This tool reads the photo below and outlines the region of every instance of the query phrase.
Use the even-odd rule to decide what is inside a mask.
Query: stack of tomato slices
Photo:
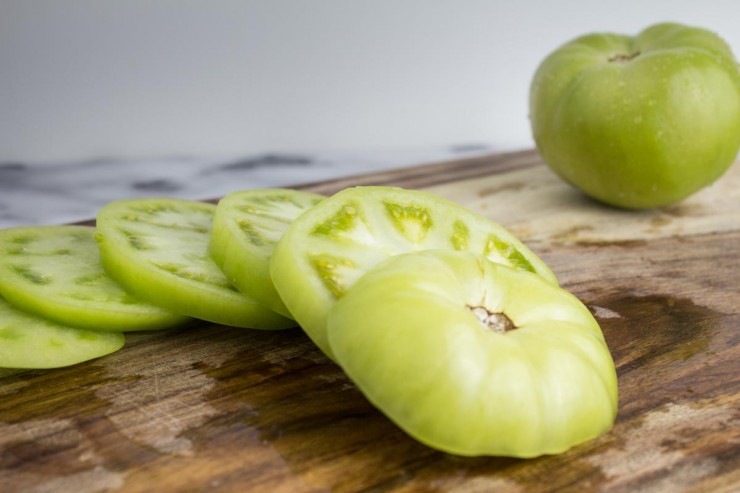
[[[375,406],[411,436],[433,448],[460,455],[502,455],[524,457],[558,453],[606,432],[614,422],[617,405],[617,385],[614,364],[597,322],[582,302],[560,287],[554,274],[538,256],[500,225],[453,202],[428,193],[389,187],[354,187],[329,197],[288,189],[248,190],[227,195],[217,205],[169,198],[152,198],[114,201],[100,209],[95,226],[39,226],[0,230],[0,368],[50,368],[71,365],[111,353],[124,346],[124,332],[173,328],[193,318],[236,327],[271,330],[300,326],[316,345],[342,369]]]

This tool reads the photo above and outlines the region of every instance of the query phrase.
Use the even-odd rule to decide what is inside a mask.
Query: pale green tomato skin
[[[542,260],[504,228],[490,220],[441,197],[428,193],[391,187],[364,186],[346,189],[320,202],[293,221],[277,244],[270,262],[271,278],[281,298],[295,319],[313,341],[330,358],[334,359],[326,337],[326,319],[329,309],[363,274],[388,257],[407,252],[432,249],[466,250],[482,254],[492,260],[535,272],[552,283],[557,284],[557,278]]]
[[[215,205],[207,203],[165,198],[145,198],[113,201],[102,208],[97,215],[96,234],[103,266],[108,275],[138,297],[175,313],[229,326],[260,329],[281,329],[295,326],[294,322],[272,311],[243,294],[233,287],[211,258],[208,249]]]
[[[241,292],[281,315],[292,318],[287,308],[278,294],[270,277],[269,264],[276,244],[284,232],[296,217],[322,200],[324,196],[308,192],[286,189],[258,189],[231,193],[220,200],[215,211],[209,248],[212,258],[234,286]]]
[[[526,458],[559,453],[603,434],[613,426],[618,404],[616,371],[599,326],[587,308],[571,294],[536,275],[491,262],[470,252],[426,251],[392,257],[365,275],[332,307],[328,319],[328,338],[337,362],[371,402],[412,437],[436,449],[463,456],[495,455]],[[505,313],[517,328],[498,334],[483,326],[469,308],[481,306],[493,313]]]
[[[558,48],[543,61],[535,73],[530,90],[530,119],[534,140],[545,163],[562,178],[595,199],[614,206],[635,209],[660,207],[676,203],[717,180],[736,159],[740,145],[740,69],[728,45],[715,34],[705,30],[674,24],[660,24],[648,28],[635,37],[612,34],[593,34],[580,37]]]
[[[67,326],[21,311],[0,297],[0,368],[37,369],[48,369],[69,366],[106,355],[119,350],[125,343],[124,333],[118,332],[103,332]]]
[[[0,295],[19,308],[65,325],[104,331],[130,331],[164,329],[183,324],[189,319],[137,299],[106,275],[102,266],[92,227],[64,225],[60,226],[37,226],[10,228],[0,231]]]

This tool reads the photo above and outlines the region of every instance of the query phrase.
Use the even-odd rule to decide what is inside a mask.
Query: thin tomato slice
[[[289,189],[258,189],[237,192],[227,195],[219,201],[215,214],[211,236],[210,248],[211,256],[232,283],[242,292],[275,311],[287,317],[292,317],[278,294],[270,277],[269,263],[276,244],[282,235],[295,218],[318,203],[325,197],[317,194]]]
[[[166,198],[116,200],[102,208],[97,217],[97,235],[103,266],[108,274],[133,294],[154,304],[177,313],[224,325],[262,329],[279,329],[294,326],[294,322],[272,311],[237,290],[220,270],[210,256],[208,250],[212,220],[216,206],[208,203]]]
[[[123,333],[117,332],[103,332],[65,326],[20,310],[0,297],[0,368],[44,369],[68,366],[103,356],[115,352],[123,346],[125,341]]]
[[[124,331],[147,330],[168,328],[185,322],[187,318],[142,301],[126,291],[106,274],[101,264],[97,244],[94,238],[95,228],[82,226],[33,226],[7,229],[0,231],[0,293],[7,301],[24,310],[65,325],[105,331]]]
[[[334,358],[326,336],[326,318],[330,307],[348,291],[356,280],[382,260],[401,253],[432,249],[442,249],[468,251],[483,255],[491,261],[538,274],[549,282],[557,284],[555,276],[543,261],[526,246],[500,225],[453,202],[429,193],[390,187],[370,187],[348,188],[324,200],[298,217],[288,228],[278,243],[271,260],[271,276],[281,298],[298,323],[327,356]]]

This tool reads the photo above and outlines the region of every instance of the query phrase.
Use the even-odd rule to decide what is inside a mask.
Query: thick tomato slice
[[[435,448],[461,456],[492,455],[527,457],[559,453],[608,431],[613,424],[617,409],[617,382],[614,364],[597,322],[586,307],[570,293],[532,273],[497,264],[473,253],[437,250],[405,254],[391,258],[362,277],[331,309],[328,319],[328,339],[338,363],[372,403],[414,438]]]

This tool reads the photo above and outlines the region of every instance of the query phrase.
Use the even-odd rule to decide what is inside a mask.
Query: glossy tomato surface
[[[530,118],[534,139],[544,161],[561,177],[595,199],[615,206],[638,209],[665,206],[679,201],[718,179],[737,157],[740,146],[740,68],[729,46],[715,34],[707,30],[676,24],[659,24],[647,28],[636,36],[612,34],[590,34],[572,40],[551,53],[540,65],[533,79],[530,91]]]

